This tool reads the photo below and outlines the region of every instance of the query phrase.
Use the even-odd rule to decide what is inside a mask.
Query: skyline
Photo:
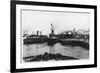
[[[67,13],[59,12],[51,12],[35,11],[24,11],[23,9],[22,14],[22,23],[23,31],[27,31],[28,33],[32,33],[32,32],[36,33],[37,30],[42,31],[42,34],[47,35],[51,32],[51,24],[55,25],[54,26],[55,32],[56,34],[60,33],[64,31],[71,30],[73,30],[74,27],[76,30],[81,29],[85,30],[89,30],[90,20],[89,14],[90,15],[89,13],[82,14],[84,13],[69,13],[65,12]]]

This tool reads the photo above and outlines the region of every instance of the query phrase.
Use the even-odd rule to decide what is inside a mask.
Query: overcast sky
[[[89,29],[90,21],[90,14],[88,13],[78,13],[74,12],[76,13],[72,12],[56,12],[40,11],[30,11],[22,10],[22,23],[23,31],[28,31],[28,33],[32,33],[32,32],[36,33],[37,29],[38,30],[42,31],[42,34],[44,34],[48,35],[51,31],[51,23],[53,24],[55,29],[55,33],[60,33],[64,31],[71,30],[74,28],[77,30],[80,29],[88,30]]]

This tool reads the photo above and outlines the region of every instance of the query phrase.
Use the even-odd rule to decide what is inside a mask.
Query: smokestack
[[[39,35],[39,31],[37,29],[37,37]]]

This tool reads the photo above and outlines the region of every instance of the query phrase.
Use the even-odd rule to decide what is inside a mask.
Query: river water
[[[88,59],[89,57],[89,50],[87,50],[84,48],[77,46],[73,46],[61,45],[60,43],[56,43],[56,44],[52,46],[48,46],[47,43],[42,43],[44,44],[36,44],[24,45],[23,48],[23,57],[35,56],[39,55],[43,55],[45,52],[53,54],[59,53],[65,56],[74,57],[74,58],[83,59]]]

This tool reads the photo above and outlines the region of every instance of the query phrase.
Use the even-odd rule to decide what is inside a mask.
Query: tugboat
[[[47,38],[47,44],[51,46],[53,46],[56,42],[57,44],[57,40],[58,40],[54,33],[54,26],[55,25],[51,24],[51,33],[49,34],[49,38]]]

